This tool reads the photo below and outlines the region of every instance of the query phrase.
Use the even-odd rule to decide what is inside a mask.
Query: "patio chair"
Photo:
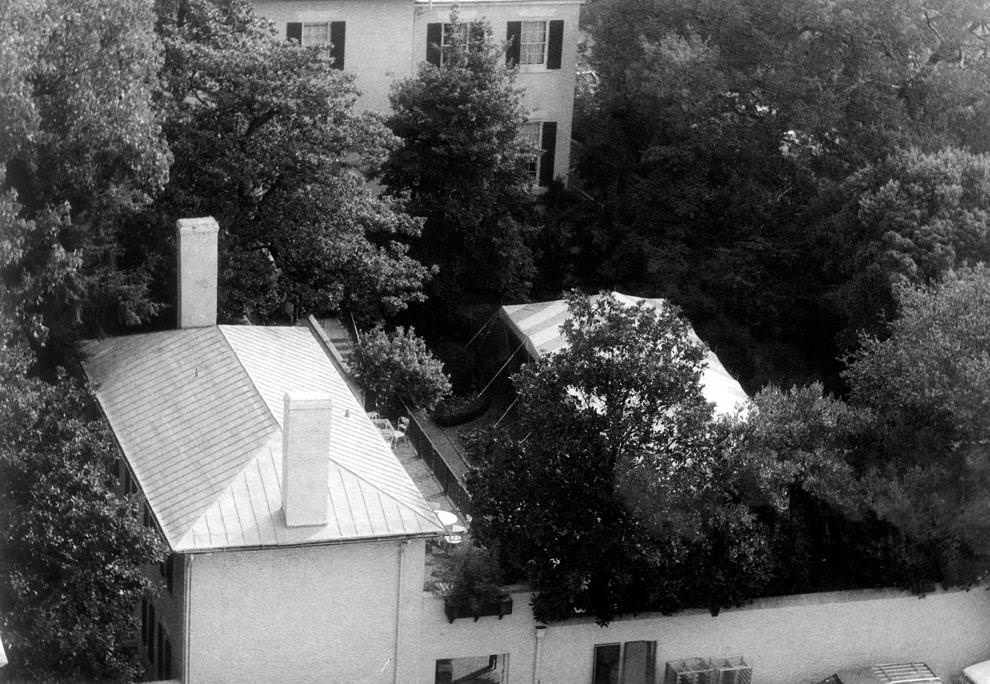
[[[393,448],[398,445],[400,441],[405,440],[408,442],[407,432],[410,421],[408,417],[403,416],[398,418],[396,425],[396,429],[393,432],[391,438],[391,444]]]

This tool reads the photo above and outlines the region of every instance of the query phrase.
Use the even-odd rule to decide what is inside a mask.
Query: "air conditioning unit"
[[[665,684],[717,684],[715,673],[709,661],[701,658],[690,658],[676,661],[668,661],[666,667]]]
[[[726,658],[714,658],[710,661],[715,676],[714,681],[715,684],[751,684],[752,680],[752,667],[748,666],[740,655]]]

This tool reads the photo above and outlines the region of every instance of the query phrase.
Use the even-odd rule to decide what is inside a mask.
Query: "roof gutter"
[[[186,554],[205,554],[223,552],[239,552],[296,548],[320,547],[356,544],[361,543],[393,543],[397,541],[407,542],[418,539],[437,539],[448,533],[443,530],[439,530],[435,532],[429,532],[381,537],[355,538],[336,540],[305,541],[289,544],[280,544],[237,546],[226,546],[202,548],[183,548],[175,549],[176,552]]]

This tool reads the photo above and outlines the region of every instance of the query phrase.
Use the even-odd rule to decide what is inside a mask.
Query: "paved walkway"
[[[438,482],[424,460],[420,458],[408,441],[402,440],[393,450],[411,478],[432,508],[450,511],[461,517],[459,512],[452,502],[443,492]]]

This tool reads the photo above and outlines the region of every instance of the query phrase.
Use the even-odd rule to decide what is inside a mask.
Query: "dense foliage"
[[[485,545],[496,548],[510,575],[529,581],[537,591],[532,607],[538,620],[556,620],[589,613],[604,623],[618,615],[645,610],[671,611],[700,604],[714,611],[743,601],[766,584],[769,569],[765,530],[759,520],[735,501],[731,491],[733,462],[720,458],[722,436],[699,386],[704,350],[671,307],[658,311],[644,304],[630,308],[603,294],[593,301],[574,295],[570,301],[571,318],[563,325],[569,344],[550,358],[525,366],[516,377],[518,424],[479,443],[480,470],[472,474],[469,484],[475,509],[472,532]],[[717,571],[696,572],[702,565]]]
[[[393,112],[387,123],[404,144],[390,155],[382,180],[393,192],[408,192],[410,212],[427,219],[415,252],[424,263],[438,265],[439,274],[430,287],[433,307],[446,307],[454,316],[462,305],[478,302],[499,303],[519,300],[527,295],[534,274],[532,256],[528,242],[531,231],[529,163],[535,151],[522,140],[519,132],[526,117],[519,89],[514,86],[514,72],[506,67],[503,49],[493,43],[491,27],[486,23],[459,24],[452,16],[450,46],[445,49],[443,65],[421,64],[417,77],[396,83],[390,98]]]
[[[903,275],[918,283],[985,253],[981,232],[985,155],[990,148],[990,106],[985,85],[990,63],[985,46],[988,15],[985,3],[967,0],[873,2],[809,0],[795,2],[602,0],[587,7],[588,53],[598,84],[582,91],[574,127],[580,146],[576,183],[583,193],[568,200],[564,211],[550,220],[556,240],[539,267],[554,276],[544,287],[565,283],[618,288],[650,296],[666,296],[685,308],[700,334],[720,350],[748,388],[824,379],[829,389],[842,389],[836,356],[856,343],[856,330],[864,325],[878,332],[892,315],[890,283]]]
[[[161,560],[162,547],[154,531],[141,525],[137,504],[115,494],[110,467],[116,458],[116,446],[85,388],[62,373],[51,383],[29,376],[30,351],[11,336],[8,319],[0,344],[0,512],[0,628],[10,659],[11,677],[32,680],[89,681],[98,679],[131,680],[143,674],[130,646],[137,630],[135,602],[157,590],[140,566]]]
[[[443,369],[443,364],[434,357],[422,338],[418,337],[413,329],[405,329],[400,325],[391,334],[379,327],[363,333],[354,351],[353,360],[354,369],[365,388],[381,402],[389,402],[398,397],[407,401],[411,408],[424,408],[431,411],[451,390],[451,384]]]
[[[160,129],[160,117],[155,102],[162,53],[154,34],[154,16],[149,5],[119,0],[50,0],[42,3],[18,0],[0,8],[0,84],[0,159],[3,188],[0,240],[0,282],[16,306],[16,318],[37,348],[46,342],[63,349],[76,335],[135,324],[157,313],[159,306],[149,293],[150,271],[142,256],[129,253],[122,246],[140,230],[132,221],[164,184],[171,158]]]
[[[404,212],[400,202],[372,191],[362,172],[376,168],[397,143],[376,116],[355,111],[356,92],[352,76],[333,68],[329,46],[302,47],[279,40],[269,25],[253,15],[248,2],[215,3],[208,0],[190,0],[159,17],[166,57],[162,74],[169,97],[164,126],[175,158],[168,187],[148,220],[172,220],[184,216],[213,215],[221,227],[221,317],[232,321],[247,316],[260,321],[280,319],[289,303],[297,313],[329,314],[344,305],[366,319],[376,320],[404,309],[408,301],[420,301],[428,270],[407,255],[407,240],[420,234],[420,223]]]
[[[628,307],[603,294],[593,301],[573,296],[564,330],[569,345],[551,356],[524,367],[514,379],[518,393],[517,422],[478,439],[474,454],[481,466],[468,478],[475,514],[471,532],[484,546],[496,550],[509,576],[529,582],[537,592],[532,605],[538,620],[558,620],[585,614],[605,623],[620,615],[650,610],[672,612],[689,607],[706,607],[714,613],[761,595],[856,587],[895,585],[921,589],[946,576],[930,537],[897,524],[885,511],[861,461],[860,448],[876,428],[874,412],[823,395],[820,385],[784,392],[771,387],[758,394],[741,415],[714,417],[701,392],[702,348],[672,308]]]
[[[851,362],[846,375],[852,389],[850,400],[874,412],[869,448],[863,455],[863,476],[873,491],[873,504],[880,515],[934,547],[941,571],[949,582],[968,582],[983,576],[990,567],[990,500],[986,495],[990,474],[990,313],[990,271],[984,266],[951,274],[937,286],[902,287],[899,291],[900,316],[893,322],[888,339],[867,338]]]

